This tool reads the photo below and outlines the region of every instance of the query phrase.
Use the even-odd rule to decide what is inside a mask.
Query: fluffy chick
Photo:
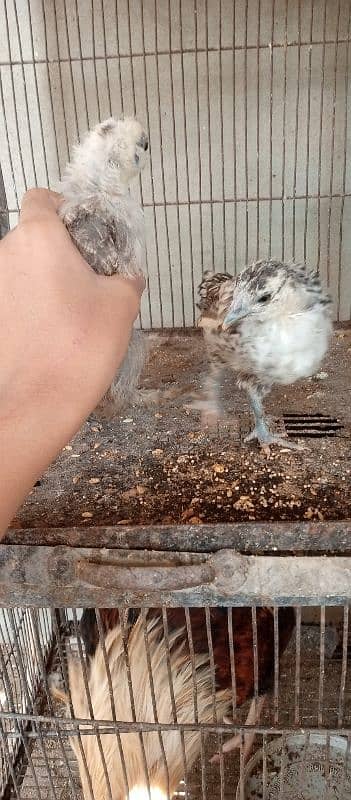
[[[145,163],[148,146],[148,138],[142,126],[135,118],[116,119],[111,118],[99,124],[75,147],[72,162],[67,166],[60,188],[65,200],[60,211],[63,220],[76,246],[86,261],[98,274],[111,275],[118,273],[124,276],[132,277],[143,271],[144,261],[144,228],[143,209],[129,195],[129,184],[139,174]],[[126,357],[110,388],[96,410],[105,416],[112,416],[122,411],[133,399],[146,358],[146,347],[145,340],[141,333],[134,330]]]
[[[287,447],[301,449],[299,445],[281,438],[270,431],[264,413],[262,401],[274,384],[289,385],[300,379],[313,375],[318,370],[327,350],[332,330],[331,313],[331,299],[322,287],[317,273],[300,264],[269,260],[255,263],[245,269],[236,277],[223,273],[206,272],[199,288],[201,315],[198,324],[203,329],[210,365],[210,369],[206,379],[207,400],[201,404],[205,424],[213,423],[219,417],[218,391],[222,370],[229,367],[236,375],[238,384],[247,391],[256,424],[246,440],[257,439],[265,447],[275,443]]]

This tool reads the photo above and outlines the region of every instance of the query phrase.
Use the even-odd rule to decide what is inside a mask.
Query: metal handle
[[[169,591],[186,589],[212,583],[216,576],[214,567],[211,563],[173,566],[151,566],[144,567],[130,566],[127,561],[125,566],[92,562],[88,560],[80,560],[76,566],[76,576],[81,580],[94,586],[118,589],[125,591],[157,591],[162,590]]]

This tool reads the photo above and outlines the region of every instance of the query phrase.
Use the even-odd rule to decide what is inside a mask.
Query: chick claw
[[[304,451],[308,448],[303,445],[284,438],[283,436],[277,434],[273,434],[266,428],[255,426],[253,430],[245,437],[244,441],[249,442],[256,439],[258,440],[263,450],[268,454],[270,453],[270,446],[274,444],[284,448],[300,451]]]
[[[204,427],[214,428],[217,427],[221,415],[217,408],[210,404],[205,400],[196,400],[193,402],[184,406],[191,411],[201,411],[201,426]]]
[[[202,411],[201,418],[201,427],[216,428],[219,422],[220,416],[218,412],[212,409],[207,409]]]

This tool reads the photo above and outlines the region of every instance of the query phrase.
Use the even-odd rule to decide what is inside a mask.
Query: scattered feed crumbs
[[[132,408],[123,419],[102,424],[94,419],[87,422],[77,436],[65,449],[30,495],[14,521],[16,527],[36,527],[82,525],[112,525],[225,523],[247,521],[339,520],[351,517],[351,469],[349,384],[351,331],[336,334],[331,353],[323,368],[327,378],[298,383],[287,392],[285,388],[273,390],[271,409],[280,426],[284,412],[330,413],[342,419],[344,430],[340,437],[304,440],[309,449],[302,453],[273,448],[267,457],[255,443],[244,444],[243,439],[252,424],[244,396],[233,385],[229,375],[223,387],[223,403],[227,416],[215,432],[200,430],[199,415],[186,413],[182,404],[165,404],[158,409]],[[164,340],[151,356],[146,382],[149,388],[172,385],[176,382],[201,386],[204,365],[201,337],[174,337]]]

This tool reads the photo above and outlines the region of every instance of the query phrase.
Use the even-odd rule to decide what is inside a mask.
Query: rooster
[[[59,188],[65,200],[59,212],[74,243],[84,258],[96,273],[103,275],[112,275],[116,273],[126,277],[132,277],[142,273],[144,265],[144,222],[142,208],[129,195],[130,183],[140,172],[144,165],[148,146],[148,138],[141,124],[134,118],[116,119],[110,118],[99,124],[76,146],[71,163],[67,167]],[[109,417],[120,413],[133,399],[146,358],[145,339],[141,332],[134,330],[129,345],[128,350],[119,372],[98,408],[99,414]]]
[[[191,407],[202,411],[203,424],[213,425],[219,418],[218,388],[224,368],[228,368],[235,373],[238,383],[248,394],[255,422],[254,428],[245,440],[257,439],[265,449],[274,443],[286,447],[302,449],[300,445],[284,439],[270,431],[265,416],[262,401],[274,384],[289,385],[300,379],[313,375],[318,369],[327,351],[332,330],[331,313],[331,299],[322,287],[317,273],[298,264],[270,260],[257,262],[243,270],[237,277],[224,273],[206,272],[199,288],[201,314],[198,324],[203,330],[209,361],[209,372],[206,379],[206,400],[193,403]]]
[[[222,724],[231,713],[231,724],[237,707],[252,698],[246,724],[252,726],[257,723],[267,693],[271,688],[274,672],[274,619],[272,609],[256,608],[257,634],[257,686],[255,690],[255,668],[253,624],[251,608],[233,608],[231,612],[234,665],[231,656],[228,611],[223,608],[211,608],[207,616],[204,608],[189,608],[191,636],[186,633],[186,614],[184,608],[171,608],[166,611],[167,626],[160,609],[151,609],[144,615],[137,609],[129,610],[127,623],[122,623],[117,609],[100,609],[100,627],[105,638],[101,644],[95,609],[84,609],[80,629],[88,660],[87,679],[95,719],[112,720],[111,689],[116,720],[133,722],[133,717],[123,641],[127,635],[128,656],[135,711],[134,721],[155,722],[155,707],[158,722],[162,724],[175,722],[194,724],[194,729],[184,731],[185,764],[179,729],[159,732],[143,732],[143,750],[138,732],[120,733],[120,741],[124,756],[124,773],[118,742],[114,734],[101,734],[101,746],[104,754],[105,770],[96,736],[82,736],[82,744],[95,800],[104,800],[107,796],[106,770],[114,799],[128,796],[129,800],[147,800],[150,791],[152,800],[163,800],[174,794],[186,768],[190,769],[201,751],[201,733],[195,722]],[[69,684],[74,716],[87,720],[90,716],[81,662],[72,659],[69,663]],[[294,629],[295,616],[292,608],[279,609],[278,626],[279,656],[284,652]],[[85,799],[89,798],[88,781],[80,747],[76,740],[71,743],[77,758]],[[243,755],[246,760],[252,747],[254,735],[251,731],[244,736]],[[240,746],[240,735],[236,735],[223,745],[223,753]],[[209,657],[208,626],[213,646],[213,663]],[[55,692],[61,701],[67,701],[64,694]],[[170,674],[173,687],[173,707],[170,686]],[[106,661],[110,672],[110,683],[107,676]],[[220,758],[218,753],[212,760]],[[146,639],[149,653],[147,658]]]

